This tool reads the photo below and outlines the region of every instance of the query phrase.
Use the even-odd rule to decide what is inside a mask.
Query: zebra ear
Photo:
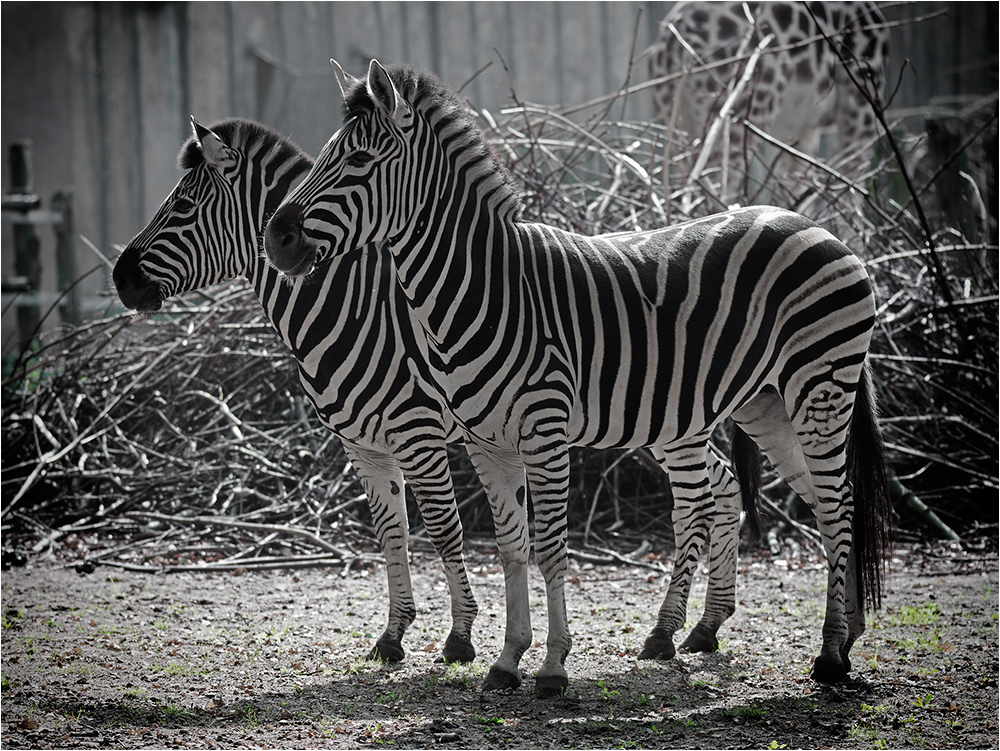
[[[359,80],[347,74],[335,59],[331,59],[330,62],[333,67],[342,94],[345,98],[348,92]]]
[[[367,82],[367,90],[377,107],[393,120],[398,123],[402,123],[410,114],[410,107],[400,96],[387,72],[377,60],[373,59],[370,64]]]
[[[211,133],[211,131],[200,124],[193,115],[190,118],[194,136],[200,144],[204,137]]]
[[[208,164],[216,169],[221,170],[234,166],[237,162],[236,152],[223,142],[217,134],[203,126],[192,116],[191,120],[195,137]]]

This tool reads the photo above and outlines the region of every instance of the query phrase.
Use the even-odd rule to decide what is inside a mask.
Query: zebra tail
[[[853,535],[859,594],[873,610],[881,606],[882,585],[885,569],[885,558],[891,547],[891,502],[888,488],[886,454],[878,419],[877,399],[868,361],[866,362],[857,389],[847,444],[847,478],[853,489],[854,506]]]
[[[750,437],[734,422],[730,455],[741,490],[746,523],[754,540],[759,540],[761,536],[761,523],[759,507],[759,497],[761,481],[761,457],[760,450]]]

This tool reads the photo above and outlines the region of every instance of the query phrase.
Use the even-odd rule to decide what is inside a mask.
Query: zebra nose
[[[128,308],[142,312],[152,312],[160,309],[162,302],[158,286],[149,280],[141,269],[139,264],[141,252],[139,248],[129,245],[121,254],[115,265],[112,275],[116,290],[123,305]]]
[[[300,205],[292,203],[281,207],[272,217],[266,226],[264,240],[265,252],[271,264],[280,271],[287,272],[297,268],[309,250],[303,234],[304,210]]]

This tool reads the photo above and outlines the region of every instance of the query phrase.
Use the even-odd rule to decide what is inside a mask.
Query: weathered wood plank
[[[181,110],[181,86],[180,42],[176,23],[169,22],[162,15],[172,12],[163,6],[157,13],[140,14],[136,16],[138,64],[134,72],[141,95],[139,99],[139,113],[141,124],[139,158],[143,161],[142,214],[148,219],[156,210],[167,193],[172,189],[180,175],[179,168],[169,169],[183,141],[191,132],[188,118]],[[140,230],[142,225],[136,225],[135,231]],[[199,119],[209,116],[198,114]]]

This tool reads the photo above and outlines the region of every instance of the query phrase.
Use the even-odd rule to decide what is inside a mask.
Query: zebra
[[[447,445],[461,437],[417,349],[422,343],[385,255],[363,250],[329,265],[306,283],[287,284],[264,259],[258,244],[265,219],[312,166],[312,160],[291,142],[256,122],[232,118],[206,128],[192,118],[193,133],[180,150],[179,164],[186,172],[147,225],[127,246],[116,262],[112,277],[123,305],[146,314],[157,311],[165,299],[182,292],[242,276],[248,280],[269,320],[297,361],[300,381],[323,424],[340,439],[367,496],[374,525],[386,563],[389,597],[388,624],[367,657],[392,662],[404,659],[402,637],[416,615],[409,570],[404,478],[414,492],[429,537],[443,561],[451,597],[452,627],[441,653],[446,662],[470,662],[476,657],[470,631],[479,609],[465,568],[463,534],[448,464]]]
[[[522,476],[534,507],[536,559],[546,582],[548,632],[545,659],[535,678],[538,693],[563,692],[569,684],[565,664],[571,645],[566,607],[568,446],[648,447],[671,479],[676,550],[670,585],[639,659],[671,658],[673,634],[685,623],[687,598],[700,548],[709,536],[713,505],[712,475],[719,467],[706,443],[714,427],[731,416],[817,516],[828,564],[827,601],[821,648],[810,673],[820,683],[847,679],[850,648],[865,629],[864,603],[880,606],[888,512],[884,454],[867,354],[875,318],[874,291],[862,263],[846,246],[814,222],[786,210],[755,205],[657,230],[588,237],[524,220],[515,180],[459,98],[431,74],[372,61],[363,78],[351,78],[334,62],[344,99],[345,123],[325,145],[310,173],[285,199],[265,229],[265,252],[277,270],[294,277],[373,242],[390,255],[401,287],[427,338],[429,364],[465,434],[466,446],[489,496],[506,580],[507,625],[503,650],[486,677],[484,689],[520,685],[519,659],[532,642],[527,588],[528,532]]]

